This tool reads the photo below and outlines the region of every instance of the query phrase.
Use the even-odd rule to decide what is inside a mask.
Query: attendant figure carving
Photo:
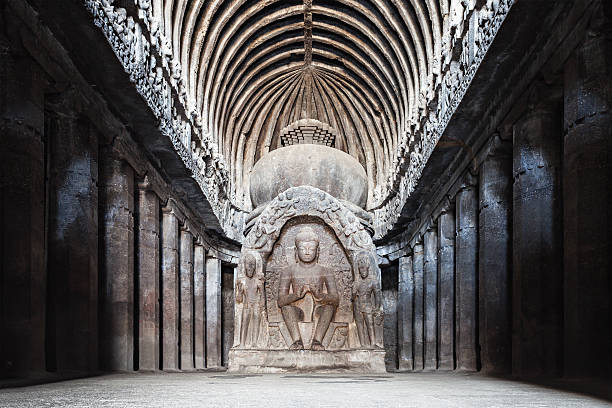
[[[358,273],[353,284],[353,295],[352,293],[354,316],[359,338],[362,346],[368,348],[375,347],[376,343],[375,330],[375,323],[378,316],[382,313],[381,308],[381,304],[375,282],[372,278],[370,269],[372,264],[368,255],[362,255],[356,262]]]
[[[241,319],[241,325],[240,340],[242,347],[246,347],[250,344],[252,346],[257,346],[264,296],[264,284],[262,278],[256,274],[257,266],[257,260],[253,254],[247,253],[244,259],[244,267],[245,277],[239,280],[236,285],[236,302],[243,304]]]
[[[297,303],[309,293],[311,294],[315,304],[314,313],[318,318],[310,350],[325,350],[322,342],[333,318],[339,303],[339,297],[333,271],[329,268],[318,263],[320,240],[311,227],[302,227],[295,237],[296,259],[296,264],[288,266],[281,271],[277,304],[281,310],[282,316],[293,342],[289,349],[294,350],[300,350],[304,348],[304,342],[301,336],[298,323],[305,320],[304,310]]]

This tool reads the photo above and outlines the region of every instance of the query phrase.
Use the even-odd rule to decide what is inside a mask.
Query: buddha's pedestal
[[[365,350],[338,350],[334,351],[292,350],[248,350],[232,349],[229,356],[231,363],[228,372],[259,373],[306,373],[310,372],[323,373],[385,373],[385,349]]]

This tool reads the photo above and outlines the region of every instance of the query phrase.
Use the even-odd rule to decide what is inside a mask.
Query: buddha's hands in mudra
[[[320,304],[329,305],[338,305],[339,301],[338,296],[336,295],[325,293],[318,293],[312,289],[309,285],[302,285],[296,292],[288,294],[284,296],[279,296],[279,305],[283,306],[304,298],[310,292],[312,296],[316,303]]]
[[[309,286],[305,285],[301,287],[298,292],[298,298],[301,299],[305,297],[308,292],[312,292]]]
[[[295,302],[305,297],[306,293],[311,292],[308,286],[304,285],[299,288],[297,292],[289,293],[285,295],[279,295],[278,302],[279,307],[285,306]]]

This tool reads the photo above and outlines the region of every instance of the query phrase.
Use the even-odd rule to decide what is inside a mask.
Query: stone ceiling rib
[[[434,45],[432,37],[433,28],[422,23],[433,20],[429,10],[438,10],[424,1],[352,0],[325,1],[315,0],[223,0],[203,1],[165,0],[163,7],[166,25],[172,21],[173,50],[181,56],[183,80],[186,84],[189,104],[200,113],[204,132],[212,135],[230,168],[232,192],[237,203],[248,210],[248,174],[257,159],[275,147],[279,129],[302,117],[309,109],[292,106],[271,108],[271,103],[258,103],[253,98],[272,98],[278,104],[300,104],[303,99],[318,120],[340,122],[343,138],[337,145],[361,160],[371,179],[371,207],[380,199],[400,139],[406,131],[409,118],[417,112],[416,105],[422,87],[431,76]],[[301,59],[304,70],[311,69],[311,75],[317,77],[312,87],[290,86],[285,81],[304,81],[303,75],[285,76],[299,67]],[[307,90],[311,96],[296,95]]]
[[[369,186],[367,208],[373,212],[378,236],[385,234],[397,220],[409,194],[414,188],[425,164],[513,2],[507,0],[136,0],[136,12],[113,5],[113,0],[84,0],[133,79],[170,136],[180,141],[182,148],[175,144],[218,215],[235,237],[245,214],[252,209],[249,193],[249,174],[256,161],[281,145],[280,130],[301,119],[315,119],[338,130],[335,147],[355,157],[366,169]],[[137,46],[144,52],[134,54]]]

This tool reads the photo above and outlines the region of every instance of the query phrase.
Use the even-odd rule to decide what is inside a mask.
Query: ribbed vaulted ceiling
[[[370,187],[369,205],[376,205],[392,168],[397,146],[417,114],[440,68],[443,16],[448,14],[449,0],[153,0],[153,14],[160,22],[160,28],[171,42],[173,56],[179,58],[190,107],[201,115],[203,130],[215,140],[231,172],[231,183],[235,202],[248,208],[248,175],[255,162],[269,151],[281,146],[279,136],[282,129],[300,119],[316,119],[334,128],[338,135],[334,146],[357,158],[367,170]]]

